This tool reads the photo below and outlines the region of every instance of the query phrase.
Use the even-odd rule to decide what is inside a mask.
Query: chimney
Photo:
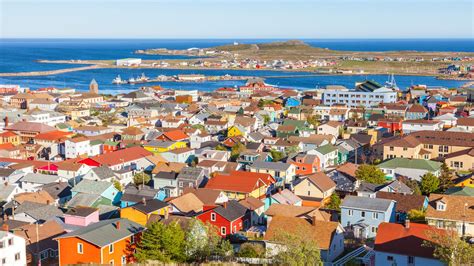
[[[8,115],[7,117],[6,115],[4,119],[5,127],[5,128],[8,127],[9,123]]]
[[[223,205],[223,206],[226,210],[227,206],[227,202],[224,202]]]
[[[317,219],[316,215],[313,215],[312,218],[312,225],[315,226],[316,224]]]
[[[144,196],[142,199],[142,202],[145,207],[146,205],[146,200]]]
[[[120,221],[117,221],[116,224],[116,229],[119,230],[120,230]]]
[[[407,219],[405,221],[405,228],[408,229],[410,228],[410,221],[411,220]]]

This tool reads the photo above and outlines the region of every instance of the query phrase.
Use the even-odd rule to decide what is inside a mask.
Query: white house
[[[323,96],[323,102],[325,105],[344,104],[350,107],[357,107],[362,106],[367,107],[376,106],[382,103],[395,103],[397,99],[397,93],[391,89],[384,87],[379,88],[372,91],[350,90],[344,87],[337,86],[339,88],[328,88],[324,91]]]
[[[41,188],[42,186],[48,184],[56,182],[66,182],[68,181],[64,178],[56,175],[50,175],[34,173],[29,173],[19,180],[22,189],[26,192],[35,192],[42,189]]]
[[[116,65],[119,66],[129,66],[140,65],[142,63],[142,59],[138,58],[126,58],[122,59],[117,59],[116,61]]]
[[[326,144],[328,145],[321,146],[313,150],[308,151],[307,154],[312,154],[317,155],[320,160],[320,166],[322,170],[324,170],[331,166],[333,166],[337,163],[338,159],[338,151],[337,147],[330,144]]]
[[[76,138],[72,138],[65,141],[65,155],[66,159],[73,158],[77,158],[78,156],[87,154],[88,156],[91,149],[90,140],[84,137],[78,137]]]
[[[66,116],[63,114],[58,112],[52,111],[50,111],[35,109],[26,113],[23,117],[24,120],[28,122],[32,122],[45,124],[50,126],[54,126],[60,123],[62,123],[66,122]]]
[[[328,123],[322,124],[317,127],[317,134],[322,135],[331,135],[337,138],[338,138],[342,124],[342,123],[334,121],[329,121]]]
[[[26,265],[26,240],[23,238],[7,231],[0,231],[0,265],[18,266],[22,266]]]
[[[426,130],[431,131],[442,131],[444,126],[444,122],[439,120],[426,120],[420,119],[418,120],[406,120],[402,122],[402,131],[406,134],[413,132]]]

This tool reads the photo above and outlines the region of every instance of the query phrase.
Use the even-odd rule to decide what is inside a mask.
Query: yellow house
[[[126,218],[142,225],[146,225],[150,219],[151,215],[156,215],[167,216],[169,212],[169,205],[166,203],[156,199],[147,200],[143,201],[131,206],[120,209],[120,218]]]
[[[474,148],[469,148],[471,149],[467,149],[452,153],[445,156],[445,162],[448,167],[457,171],[474,171]]]
[[[19,145],[21,140],[20,137],[20,136],[13,132],[7,131],[8,132],[1,133],[0,136],[0,144],[5,144],[10,143],[14,145],[15,146]]]
[[[240,129],[239,127],[234,125],[235,126],[231,126],[228,130],[227,133],[227,137],[242,136],[244,136],[245,131]]]
[[[186,142],[180,141],[172,142],[174,141],[152,141],[149,143],[144,145],[143,147],[147,150],[154,153],[155,154],[161,153],[173,150],[187,147],[187,146]]]

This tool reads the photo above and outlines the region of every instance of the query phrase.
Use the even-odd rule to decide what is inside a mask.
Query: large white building
[[[127,58],[123,59],[117,59],[116,61],[116,65],[119,66],[127,66],[140,65],[142,63],[142,59],[138,58]]]
[[[11,233],[7,231],[0,231],[0,265],[21,266],[26,265],[26,243],[25,239],[21,237]]]
[[[323,103],[330,106],[336,104],[344,104],[350,107],[357,107],[361,106],[368,107],[376,106],[380,103],[395,103],[397,100],[397,92],[396,92],[389,88],[383,87],[377,88],[372,91],[365,91],[357,89],[351,90],[341,86],[328,86],[323,95]]]

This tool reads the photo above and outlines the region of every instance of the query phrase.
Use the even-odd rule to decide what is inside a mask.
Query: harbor
[[[128,79],[124,79],[119,75],[112,80],[112,84],[120,85],[129,84],[133,85],[136,84],[150,83],[159,82],[177,82],[196,83],[200,82],[221,81],[238,81],[247,80],[251,78],[256,78],[253,76],[233,76],[228,74],[224,75],[214,76],[210,76],[194,74],[186,75],[176,75],[170,76],[164,75],[160,75],[155,78],[151,78],[147,77],[143,72],[140,76],[135,77],[131,77]]]

